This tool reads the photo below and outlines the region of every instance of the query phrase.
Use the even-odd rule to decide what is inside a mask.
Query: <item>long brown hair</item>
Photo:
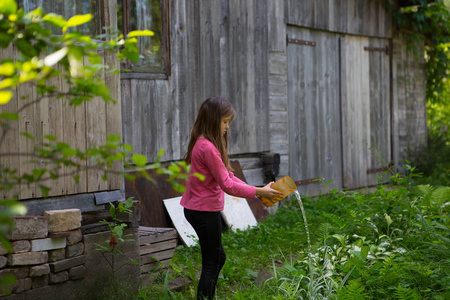
[[[189,165],[191,162],[191,157],[193,148],[199,136],[203,135],[206,138],[217,148],[221,155],[222,160],[227,169],[230,171],[232,170],[228,156],[228,147],[229,139],[228,134],[224,135],[221,131],[221,118],[231,116],[232,120],[235,115],[235,111],[228,100],[220,96],[215,96],[205,100],[200,107],[197,117],[191,132],[191,135],[187,151],[185,155],[184,159]]]

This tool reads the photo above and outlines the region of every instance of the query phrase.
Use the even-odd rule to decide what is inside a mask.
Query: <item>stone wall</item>
[[[98,223],[82,226],[82,212],[78,209],[57,210],[45,211],[43,216],[23,216],[14,218],[15,229],[6,236],[11,242],[13,252],[9,253],[0,244],[0,278],[6,275],[12,275],[16,276],[16,282],[6,287],[6,291],[0,291],[0,299],[95,299],[100,295],[105,292],[103,288],[107,288],[111,278],[111,266],[105,259],[112,260],[109,255],[104,256],[97,248],[97,244],[105,245],[106,241],[110,238],[109,228],[106,224]],[[138,238],[138,226],[129,219],[124,221],[128,224],[125,234],[131,241],[120,244],[122,255],[115,257],[115,269],[120,269],[116,274],[116,278],[124,284],[131,283],[127,286],[135,290],[140,285],[140,274],[139,267],[127,262],[131,260],[139,261],[139,248],[136,242]]]

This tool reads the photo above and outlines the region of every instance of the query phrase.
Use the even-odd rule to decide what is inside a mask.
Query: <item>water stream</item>
[[[309,231],[306,216],[302,201],[299,193],[297,189],[294,193],[300,206],[304,221],[305,231],[306,229],[307,240],[309,252],[311,252],[310,234]]]

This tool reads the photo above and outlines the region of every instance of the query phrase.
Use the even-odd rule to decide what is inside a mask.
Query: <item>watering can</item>
[[[260,199],[263,204],[268,207],[272,206],[279,201],[283,199],[293,193],[297,190],[297,187],[295,183],[289,176],[285,176],[272,184],[271,188],[272,188],[284,194],[279,198],[269,199],[270,198],[261,197]]]

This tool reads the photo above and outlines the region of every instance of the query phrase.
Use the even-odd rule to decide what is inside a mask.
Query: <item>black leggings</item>
[[[202,271],[197,291],[197,299],[213,299],[215,292],[217,282],[219,273],[225,263],[226,257],[221,241],[222,233],[222,221],[220,212],[208,212],[191,210],[184,208],[184,213],[187,220],[191,224],[198,236],[202,255]]]

